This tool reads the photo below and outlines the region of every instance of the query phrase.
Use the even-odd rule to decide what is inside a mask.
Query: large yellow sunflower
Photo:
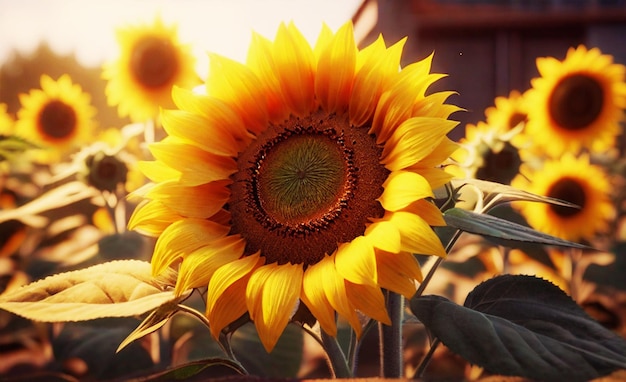
[[[18,112],[15,127],[15,135],[28,140],[45,148],[36,158],[42,161],[49,162],[57,161],[64,155],[80,147],[86,142],[91,142],[96,123],[94,119],[96,108],[91,105],[91,96],[82,90],[80,85],[72,83],[70,76],[66,74],[61,76],[56,81],[47,75],[41,75],[41,89],[35,89],[26,94],[20,94],[21,108]]]
[[[528,123],[526,129],[527,134],[550,155],[557,156],[561,153],[568,150],[575,152],[582,147],[601,152],[611,147],[620,131],[620,122],[623,118],[623,110],[626,106],[626,85],[625,81],[626,66],[613,63],[612,56],[602,54],[598,48],[588,49],[582,45],[575,49],[570,48],[565,59],[560,61],[552,57],[537,58],[537,67],[541,76],[532,80],[532,87],[528,92]]]
[[[195,59],[191,52],[191,46],[180,43],[176,25],[166,26],[160,17],[156,17],[152,25],[132,25],[120,28],[115,32],[120,49],[119,57],[114,60],[104,63],[102,77],[108,81],[105,90],[109,105],[118,107],[118,112],[121,117],[129,116],[133,121],[142,122],[158,117],[160,107],[172,108],[171,90],[174,85],[189,88],[199,84],[199,79],[195,69]]]
[[[128,226],[157,237],[152,263],[155,275],[174,265],[179,269],[176,292],[208,286],[206,313],[213,336],[248,311],[267,350],[271,351],[296,309],[308,309],[326,333],[336,335],[336,312],[362,333],[357,311],[384,323],[389,323],[381,287],[409,297],[415,293],[415,281],[422,278],[414,253],[445,256],[445,251],[430,225],[444,225],[439,209],[431,201],[432,189],[446,183],[451,177],[437,166],[457,148],[445,135],[458,123],[447,119],[458,107],[444,104],[451,91],[425,95],[429,86],[444,75],[430,74],[432,56],[399,70],[403,40],[387,48],[382,37],[359,52],[355,43],[352,24],[348,22],[335,33],[324,27],[313,49],[293,24],[279,26],[274,42],[254,34],[246,65],[212,54],[206,96],[175,88],[172,97],[179,109],[162,111],[162,123],[169,136],[150,147],[156,161],[140,162],[147,177],[156,182],[140,190],[147,200],[135,210]]]
[[[578,205],[579,209],[550,204],[531,202],[518,202],[513,205],[519,209],[530,225],[538,230],[567,240],[576,241],[581,239],[592,240],[596,234],[607,231],[609,220],[613,217],[614,209],[610,199],[610,184],[606,174],[600,167],[590,164],[588,155],[574,156],[566,153],[562,158],[545,161],[542,169],[530,171],[513,179],[512,186],[540,195],[559,199]]]
[[[4,103],[0,103],[0,135],[9,136],[13,134],[13,130],[14,120],[12,116],[7,112],[7,105]]]

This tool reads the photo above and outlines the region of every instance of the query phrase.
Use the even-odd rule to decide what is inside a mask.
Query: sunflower
[[[102,76],[107,82],[105,90],[109,106],[118,106],[118,114],[122,117],[129,116],[134,122],[142,122],[156,118],[160,107],[170,108],[174,106],[171,96],[172,86],[191,87],[199,84],[199,79],[195,71],[195,59],[191,52],[191,46],[180,43],[176,25],[166,26],[160,17],[156,17],[152,25],[133,25],[120,28],[116,31],[116,36],[120,49],[119,57],[104,64]]]
[[[159,274],[172,265],[180,267],[175,291],[180,294],[191,288],[208,287],[206,313],[215,337],[229,324],[248,312],[266,349],[270,351],[297,309],[315,316],[323,331],[334,336],[337,332],[335,314],[345,318],[359,336],[362,329],[357,312],[384,323],[390,323],[381,287],[411,298],[415,291],[415,281],[422,278],[414,253],[441,256],[447,254],[431,226],[444,224],[440,210],[432,203],[433,190],[451,179],[439,166],[458,146],[445,136],[458,123],[447,119],[458,107],[443,103],[452,92],[426,94],[427,88],[444,75],[430,73],[432,56],[399,70],[404,39],[388,48],[382,36],[369,46],[359,51],[355,43],[352,23],[347,23],[335,33],[324,27],[313,49],[294,25],[281,24],[273,42],[254,33],[246,64],[211,54],[206,96],[174,87],[173,98],[179,109],[162,111],[162,123],[168,137],[150,146],[155,161],[139,162],[145,174],[154,182],[134,193],[147,198],[132,214],[128,227],[158,237],[152,259],[153,274]]]
[[[96,109],[91,104],[91,96],[87,93],[83,92],[81,86],[73,83],[69,75],[65,74],[56,81],[46,75],[41,76],[41,89],[33,89],[27,94],[20,94],[21,107],[17,115],[18,119],[15,124],[15,135],[39,145],[45,149],[37,155],[37,159],[47,163],[59,160],[64,155],[78,148],[86,142],[91,141],[96,124],[94,120]]]
[[[556,198],[575,204],[581,208],[573,208],[549,204],[529,202],[519,202],[514,204],[520,211],[530,225],[538,230],[567,240],[576,241],[581,239],[592,240],[596,234],[607,231],[609,220],[613,217],[614,211],[613,205],[610,199],[610,183],[607,175],[601,167],[590,164],[589,156],[584,154],[576,157],[571,154],[565,154],[562,158],[546,160],[542,169],[531,171],[514,179],[511,186],[540,195]]]
[[[614,64],[612,56],[602,54],[598,48],[588,49],[582,45],[575,49],[570,47],[564,60],[560,61],[552,57],[537,58],[537,67],[541,76],[531,81],[532,88],[528,92],[528,123],[525,131],[550,155],[557,156],[561,153],[568,150],[575,152],[582,147],[601,153],[614,145],[615,137],[620,133],[620,123],[623,118],[623,110],[626,106],[626,83],[624,82],[626,70],[624,65]]]
[[[453,165],[455,176],[473,178],[507,184],[518,174],[522,161],[518,148],[510,142],[517,137],[523,126],[519,125],[510,130],[502,125],[490,125],[482,121],[475,124],[466,124],[465,135],[459,142],[462,148],[451,155],[457,164]]]

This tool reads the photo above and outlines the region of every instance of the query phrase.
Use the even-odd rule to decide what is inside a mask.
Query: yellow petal
[[[278,77],[274,70],[276,66],[272,57],[273,47],[273,42],[258,34],[253,32],[252,39],[249,49],[247,59],[247,64],[259,78],[263,87],[263,92],[265,95],[266,103],[270,121],[279,122],[287,118],[290,112],[285,103]]]
[[[354,283],[359,284],[376,285],[377,279],[375,256],[374,249],[371,244],[364,236],[360,236],[347,243],[341,244],[336,252],[335,261],[336,268],[341,277]]]
[[[137,165],[140,171],[149,179],[154,182],[160,182],[171,181],[180,179],[181,173],[166,165],[162,162],[158,161],[138,161]]]
[[[212,241],[225,236],[228,232],[229,228],[204,219],[196,219],[188,218],[173,223],[166,228],[159,237],[156,242],[151,263],[153,275],[157,275],[161,273],[178,259],[194,251],[203,246],[207,245]]]
[[[445,226],[446,224],[443,218],[441,211],[431,200],[422,199],[414,202],[402,210],[408,212],[418,215],[425,220],[428,225],[432,226]]]
[[[243,120],[245,126],[254,133],[258,133],[266,129],[268,117],[264,95],[262,91],[263,87],[258,77],[247,66],[230,59],[214,54],[209,54],[210,62],[210,74],[207,80],[207,91],[209,95],[220,99],[230,105]]]
[[[206,96],[197,94],[190,90],[174,86],[172,90],[172,97],[181,110],[189,111],[200,115],[207,119],[207,126],[215,126],[214,128],[220,131],[227,131],[239,142],[243,144],[248,143],[251,137],[242,118],[238,115],[236,111],[225,102],[215,97]]]
[[[416,290],[415,280],[422,282],[423,278],[419,264],[413,255],[406,252],[392,253],[380,250],[377,254],[377,262],[379,277],[379,283],[381,287],[400,294],[408,298],[412,297]]]
[[[319,102],[323,109],[330,113],[336,112],[341,113],[346,111],[349,103],[356,62],[357,49],[353,33],[352,23],[348,22],[342,26],[320,54],[317,63],[317,71],[315,79],[315,93]]]
[[[378,221],[371,224],[366,228],[364,236],[369,240],[373,247],[386,251],[393,252],[397,252],[401,250],[401,237],[399,232],[396,228],[395,225],[387,221]]]
[[[328,256],[318,263],[323,268],[322,276],[323,280],[321,286],[324,290],[327,299],[331,305],[337,312],[337,313],[348,321],[358,336],[360,336],[362,329],[361,324],[353,306],[351,304],[347,296],[345,279],[338,273],[334,262],[335,258],[334,256]]]
[[[301,116],[309,114],[313,109],[315,105],[314,92],[314,59],[313,52],[309,44],[304,37],[291,22],[287,27],[284,23],[280,25],[275,39],[273,56],[276,67],[275,72],[279,81],[285,101],[294,114]]]
[[[401,171],[390,172],[388,177],[383,184],[384,190],[379,200],[385,210],[390,211],[397,211],[409,205],[417,200],[434,196],[430,185],[425,178],[418,174],[413,172]]]
[[[403,169],[414,165],[433,152],[438,145],[442,142],[446,134],[455,127],[458,123],[454,121],[444,120],[439,118],[421,117],[414,117],[404,122],[392,135],[384,147],[381,161],[386,167],[392,171]]]
[[[169,135],[182,139],[191,144],[193,144],[204,150],[217,155],[231,156],[235,157],[240,149],[231,132],[223,126],[217,125],[211,125],[208,119],[200,115],[181,110],[163,110],[161,114],[162,123],[165,130]]]
[[[407,252],[426,255],[433,255],[441,257],[446,257],[446,253],[439,238],[428,224],[419,216],[409,212],[395,212],[389,214],[388,220],[394,224],[400,232],[402,237],[402,249]]]
[[[245,248],[245,240],[238,236],[228,236],[222,238],[216,239],[185,256],[185,257],[179,269],[178,278],[176,284],[176,294],[180,295],[189,289],[207,286],[211,278],[216,270],[225,264],[239,259],[243,253]]]
[[[333,266],[332,262],[327,261],[323,261],[308,267],[304,273],[303,282],[303,289],[301,299],[318,321],[322,329],[328,334],[336,337],[337,331],[335,316],[335,312],[326,296],[323,286],[324,280],[325,268],[329,266]]]
[[[400,65],[400,58],[406,38],[401,40],[388,49],[385,49],[383,40],[380,38],[370,46],[360,51],[357,57],[357,71],[355,75],[350,104],[349,108],[350,120],[353,125],[357,126],[361,126],[371,119],[378,103],[380,97],[389,84],[393,76],[397,75]]]
[[[213,154],[190,144],[169,142],[163,141],[155,143],[150,146],[150,151],[157,160],[164,163],[166,168],[174,169],[180,173],[178,181],[181,185],[190,186],[195,186],[213,181],[227,179],[232,174],[237,171],[237,165],[233,158]]]
[[[384,296],[380,288],[367,285],[362,285],[346,282],[346,290],[348,298],[356,309],[375,320],[385,324],[390,325],[391,321],[388,315],[386,308]]]
[[[183,219],[183,217],[157,200],[154,200],[144,202],[135,208],[129,220],[128,225],[128,230],[135,230],[143,234],[154,237],[159,236],[163,231],[167,227],[174,222]]]
[[[300,296],[303,274],[302,264],[286,264],[280,265],[274,263],[260,267],[254,271],[248,283],[246,291],[246,299],[251,318],[254,322],[262,343],[267,351],[271,352],[292,316]]]
[[[145,197],[152,199],[159,200],[168,207],[180,214],[187,217],[204,218],[209,218],[219,211],[229,199],[230,193],[227,186],[231,181],[218,181],[191,187],[183,186],[175,182],[165,182],[157,184],[146,193]]]
[[[215,271],[209,282],[207,294],[207,305],[206,314],[210,323],[210,329],[213,337],[217,339],[222,329],[245,313],[247,311],[246,294],[246,288],[253,271],[259,267],[264,263],[264,258],[257,253],[226,264]]]

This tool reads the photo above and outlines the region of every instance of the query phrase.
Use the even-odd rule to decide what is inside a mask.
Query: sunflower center
[[[345,118],[323,115],[313,115],[305,118],[292,117],[280,126],[271,126],[256,139],[238,158],[239,171],[233,177],[234,182],[231,186],[231,199],[227,207],[231,213],[232,225],[231,233],[240,235],[246,239],[246,255],[260,251],[268,263],[300,263],[311,265],[320,261],[327,254],[331,254],[341,244],[363,234],[368,220],[382,217],[384,211],[377,199],[383,191],[382,185],[389,172],[378,162],[383,149],[375,144],[375,138],[367,133],[367,127],[352,128]]]
[[[178,62],[175,47],[166,39],[155,37],[146,37],[137,42],[132,52],[130,63],[130,68],[137,81],[148,88],[158,88],[170,83],[178,69]]]
[[[555,122],[564,129],[571,130],[578,130],[586,128],[596,120],[600,114],[602,110],[604,102],[604,95],[602,86],[597,80],[585,75],[580,74],[576,74],[563,78],[555,88],[549,100],[549,112]]]
[[[47,137],[54,139],[63,139],[72,135],[75,131],[77,120],[76,112],[71,106],[59,100],[51,100],[43,107],[39,115],[38,124],[42,134]]]
[[[550,204],[550,207],[554,213],[562,217],[570,217],[579,213],[584,208],[586,201],[586,194],[584,189],[581,185],[579,181],[571,178],[562,178],[550,187],[547,196],[559,199],[578,205],[580,209]]]
[[[477,169],[476,176],[479,179],[507,184],[518,174],[520,166],[522,162],[518,150],[507,141],[501,151],[496,152],[490,149],[485,155],[483,166]]]
[[[88,168],[88,174],[87,179],[88,183],[100,190],[114,191],[117,187],[118,184],[126,182],[127,178],[128,169],[125,163],[116,156],[106,154],[102,152],[97,153],[89,156],[85,162]]]

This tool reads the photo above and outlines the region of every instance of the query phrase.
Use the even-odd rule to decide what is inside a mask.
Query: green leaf
[[[496,277],[481,284],[469,294],[463,307],[440,296],[425,296],[413,298],[410,305],[412,311],[425,326],[450,349],[474,364],[478,365],[495,374],[520,376],[534,380],[554,380],[585,381],[609,374],[616,370],[626,368],[626,341],[591,318],[568,296],[556,286],[547,281],[533,276],[507,275]]]
[[[190,362],[185,364],[174,367],[164,371],[143,376],[137,380],[148,382],[165,381],[208,381],[216,378],[241,375],[245,373],[236,362],[227,359],[219,358],[212,358],[203,360]]]
[[[448,210],[443,214],[446,224],[451,227],[467,232],[480,235],[499,242],[504,242],[504,245],[517,242],[534,243],[548,245],[570,247],[584,249],[588,249],[589,247],[581,244],[575,243],[546,234],[516,223],[487,214],[481,214],[457,208],[453,208]]]
[[[53,275],[20,288],[0,297],[0,308],[35,321],[56,322],[82,321],[105,317],[125,317],[143,314],[177,298],[172,289],[167,287],[175,284],[175,274],[172,270],[157,278],[152,278],[150,262],[136,260],[120,260],[97,265],[84,269]]]
[[[303,335],[303,331],[297,324],[289,324],[281,336],[272,352],[269,355],[261,343],[256,330],[252,323],[247,323],[235,331],[232,336],[231,342],[233,350],[237,358],[250,374],[266,377],[279,378],[296,377],[302,361],[304,344]]]

